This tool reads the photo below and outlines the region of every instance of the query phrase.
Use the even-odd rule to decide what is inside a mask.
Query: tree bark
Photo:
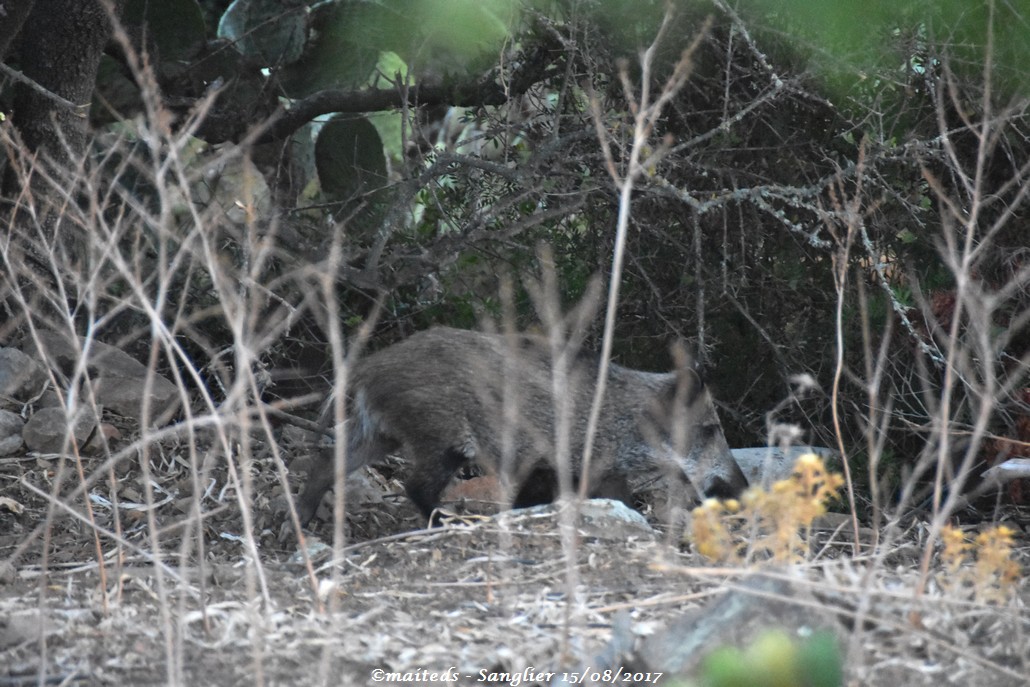
[[[50,93],[74,103],[74,108],[62,104],[50,95],[22,83],[16,87],[13,111],[13,121],[28,149],[33,152],[41,152],[55,162],[66,162],[84,152],[87,140],[89,108],[101,55],[111,32],[108,12],[101,0],[36,0],[22,30],[20,53],[20,64],[23,74]]]
[[[78,227],[61,225],[65,214],[66,191],[74,187],[73,175],[87,149],[89,138],[89,111],[101,56],[111,33],[109,9],[118,10],[123,0],[35,0],[22,26],[18,39],[18,65],[24,78],[16,83],[11,119],[18,138],[9,141],[18,147],[10,151],[2,185],[2,198],[12,204],[3,214],[10,217],[9,231],[14,231],[22,250],[27,267],[36,264],[42,266],[36,271],[46,284],[52,276],[53,258],[47,246],[57,246],[62,255],[58,263],[64,267],[83,263],[86,258],[86,237]],[[42,174],[32,172],[33,168],[45,170]],[[41,244],[37,239],[40,235],[47,237]]]
[[[0,0],[0,62],[6,57],[7,53],[31,10],[35,0]]]

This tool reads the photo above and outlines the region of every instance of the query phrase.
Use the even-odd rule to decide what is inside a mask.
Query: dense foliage
[[[73,322],[148,344],[142,304],[127,305],[127,292],[148,302],[167,321],[213,388],[232,386],[225,354],[245,319],[263,365],[277,371],[269,396],[297,394],[324,365],[329,320],[343,322],[346,334],[372,319],[384,340],[439,322],[470,326],[503,313],[502,279],[537,273],[537,242],[551,245],[566,302],[581,296],[592,274],[609,271],[618,198],[608,170],[625,164],[641,77],[639,54],[656,36],[666,7],[660,2],[391,0],[271,1],[125,0],[111,41],[92,27],[82,41],[107,46],[95,67],[88,147],[73,137],[28,134],[27,122],[55,122],[39,110],[64,108],[9,75],[0,102],[8,117],[4,240],[25,242],[27,259],[8,262],[0,296],[16,327],[26,315],[13,305],[19,277],[42,273],[40,300],[68,281]],[[964,455],[936,418],[943,394],[950,436],[973,437],[972,461],[1027,451],[1030,429],[1027,190],[1028,140],[1026,13],[1019,3],[866,3],[859,14],[787,0],[743,3],[742,11],[717,1],[674,3],[675,17],[661,36],[649,88],[658,92],[685,47],[703,31],[688,83],[672,98],[650,136],[656,157],[635,190],[616,336],[618,358],[634,365],[665,368],[670,340],[691,342],[720,400],[731,445],[795,439],[836,446],[830,396],[841,351],[840,436],[848,454],[881,458],[876,474],[889,479],[902,465],[936,466],[939,446]],[[13,39],[5,61],[56,94],[82,74],[42,76],[37,53],[47,47]],[[518,288],[513,309],[522,327],[537,320],[531,297]],[[204,251],[219,253],[221,274],[198,268]],[[106,264],[112,245],[132,256],[126,269]],[[225,314],[232,297],[240,297],[240,312]],[[68,258],[54,266],[55,244]],[[335,286],[320,292],[326,273]]]

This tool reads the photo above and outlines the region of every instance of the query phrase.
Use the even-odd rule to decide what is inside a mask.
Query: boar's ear
[[[687,406],[692,405],[704,391],[705,385],[701,371],[687,351],[686,347],[681,339],[671,346],[671,354],[675,365],[676,383],[671,390],[675,397],[668,400]]]

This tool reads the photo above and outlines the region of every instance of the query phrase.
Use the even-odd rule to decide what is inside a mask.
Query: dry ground
[[[204,499],[203,552],[196,549],[188,464],[172,449],[153,465],[158,505],[147,514],[125,509],[118,523],[102,500],[92,502],[97,527],[121,530],[122,547],[102,536],[103,572],[91,528],[84,523],[82,497],[68,501],[77,516],[54,512],[46,529],[46,500],[29,487],[51,492],[55,459],[32,457],[0,458],[0,496],[25,507],[20,515],[0,506],[0,685],[235,685],[373,684],[378,670],[408,672],[406,684],[447,684],[422,672],[456,671],[458,684],[473,684],[495,672],[579,670],[582,666],[623,668],[618,684],[649,667],[625,649],[648,642],[662,647],[679,641],[666,627],[746,580],[753,570],[714,570],[685,546],[612,522],[580,527],[572,549],[564,547],[554,510],[511,513],[504,519],[477,517],[426,532],[394,480],[384,476],[349,513],[350,538],[337,577],[322,562],[330,553],[319,539],[332,540],[323,522],[309,541],[314,577],[298,559],[296,542],[280,542],[275,512],[279,487],[269,458],[252,464],[257,559],[247,545],[243,520],[223,468],[214,468]],[[829,533],[821,536],[810,564],[774,572],[794,582],[798,604],[823,607],[816,617],[829,617],[846,646],[848,685],[1030,685],[1030,587],[1024,578],[1002,604],[975,603],[931,584],[921,602],[912,601],[927,526],[915,520],[885,557],[853,556],[850,544]],[[138,466],[129,466],[118,476],[121,501],[143,501]],[[1016,534],[1024,569],[1030,569],[1026,529]],[[1002,515],[1018,528],[1027,526],[1027,513],[1009,510]],[[164,566],[156,568],[149,554],[159,545]],[[111,498],[109,487],[98,485],[91,492]]]

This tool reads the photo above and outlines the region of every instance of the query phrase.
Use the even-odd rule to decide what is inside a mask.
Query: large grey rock
[[[20,416],[14,413],[4,410],[0,410],[0,456],[5,456],[10,455],[18,451],[22,445],[22,431],[24,426],[24,422]]]
[[[67,449],[65,438],[69,424],[64,408],[45,408],[35,413],[26,423],[22,431],[22,437],[28,449],[42,453],[57,453]],[[98,423],[97,417],[87,408],[81,408],[71,428],[77,446],[82,447],[93,433]]]
[[[149,417],[151,425],[161,425],[166,423],[179,407],[179,395],[178,388],[166,379],[158,375],[153,376],[148,385],[146,378],[138,377],[131,378],[105,375],[94,380],[94,391],[98,403],[122,416],[130,417],[138,421],[142,419],[144,398],[149,398]]]
[[[994,486],[999,486],[1015,479],[1030,479],[1030,459],[1024,458],[1011,458],[989,469],[983,473],[982,479]]]
[[[43,629],[42,614],[36,610],[5,613],[0,623],[0,650],[4,650],[17,645],[29,645],[33,642],[38,642]],[[19,684],[17,681],[11,684]]]
[[[150,410],[150,424],[157,425],[166,423],[178,409],[180,398],[177,387],[163,376],[155,374],[147,382],[147,367],[116,347],[97,341],[90,341],[86,366],[93,383],[93,392],[96,396],[97,403],[123,416],[141,420],[144,399],[148,399]],[[40,345],[53,365],[68,374],[76,367],[86,348],[85,340],[72,338],[56,332],[41,332],[38,337]],[[29,341],[25,346],[34,346],[35,342]]]
[[[694,673],[704,658],[717,648],[725,646],[745,647],[761,633],[770,629],[783,630],[795,638],[806,636],[817,630],[828,630],[840,640],[845,633],[831,611],[823,609],[805,588],[780,579],[759,576],[742,582],[719,598],[698,609],[687,613],[643,641],[637,652],[638,660],[650,671],[660,671],[670,675],[689,675]]]
[[[812,453],[822,456],[826,469],[836,471],[841,467],[840,455],[835,451],[826,447],[794,446],[785,449],[776,447],[760,447],[731,449],[731,453],[752,486],[768,485],[774,482],[789,478],[798,457]]]
[[[89,343],[89,354],[87,360],[87,368],[93,377],[108,375],[127,378],[141,378],[146,375],[147,367],[119,349],[108,344],[94,340]],[[62,333],[41,330],[38,334],[38,340],[43,352],[56,367],[66,373],[71,373],[82,356],[86,345],[85,340],[80,338],[73,339]],[[36,352],[36,344],[34,340],[28,340],[23,347],[31,355]]]
[[[579,518],[576,525],[583,536],[604,540],[623,542],[632,537],[654,537],[658,534],[650,525],[644,516],[617,500],[602,498],[584,500],[579,506]],[[559,501],[554,503],[507,511],[503,511],[493,518],[510,522],[524,522],[539,520],[552,524],[560,515],[561,509],[574,507],[572,503]]]
[[[845,631],[831,611],[823,608],[803,585],[794,585],[784,579],[757,576],[741,581],[713,601],[683,615],[643,638],[635,649],[629,616],[616,617],[609,645],[585,666],[592,672],[663,673],[661,684],[694,684],[699,668],[706,658],[718,649],[729,647],[744,648],[758,637],[771,631],[784,632],[789,639],[797,641],[817,631],[828,631],[841,646]],[[580,683],[565,677],[571,673],[560,673],[549,683],[550,687],[564,687]]]
[[[5,396],[21,401],[25,401],[42,391],[47,381],[46,369],[30,356],[14,348],[0,348],[0,396]]]
[[[604,498],[588,499],[581,503],[579,513],[581,518],[579,529],[584,535],[604,540],[624,541],[632,536],[642,536],[653,537],[657,535],[644,516],[621,501]]]

